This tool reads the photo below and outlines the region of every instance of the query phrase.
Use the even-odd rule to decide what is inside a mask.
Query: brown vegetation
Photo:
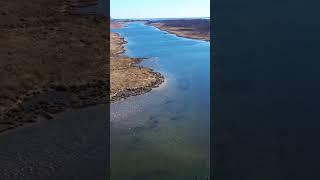
[[[123,38],[121,38],[119,34],[111,33],[110,36],[111,40],[110,45],[111,45],[110,58],[110,83],[111,87],[110,92],[110,97],[112,101],[126,98],[130,96],[142,94],[149,91],[153,88],[159,86],[164,80],[163,76],[156,72],[148,68],[143,67],[136,65],[143,59],[135,58],[131,58],[121,55],[122,52],[124,52],[124,44],[126,43]],[[111,23],[111,27],[120,27],[123,26],[116,23]]]
[[[149,21],[147,24],[154,26],[160,29],[177,35],[178,36],[194,39],[198,39],[203,40],[210,41],[210,20],[206,19],[182,19],[178,20],[169,20]]]
[[[46,114],[56,107],[65,107],[89,104],[101,97],[106,103],[106,93],[107,65],[106,61],[107,37],[107,19],[103,17],[91,16],[77,16],[80,5],[78,0],[30,0],[26,1],[16,0],[0,0],[0,90],[0,131],[12,128],[34,120],[34,115],[41,114]],[[47,106],[37,106],[37,102],[30,103],[35,107],[31,108],[25,104],[29,104],[30,98],[59,90],[66,92],[73,97],[69,105],[66,103],[55,106],[52,99],[44,104],[50,104]],[[95,90],[88,88],[96,86]],[[63,108],[58,108],[60,112]]]

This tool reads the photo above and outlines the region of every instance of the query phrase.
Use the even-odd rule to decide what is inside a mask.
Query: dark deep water
[[[154,27],[145,25],[141,23],[130,23],[128,27],[112,30],[119,33],[128,41],[126,55],[133,57],[147,57],[141,65],[149,67],[163,74],[167,80],[159,87],[144,95],[129,98],[125,100],[111,104],[111,180],[124,179],[154,180],[158,179],[165,180],[205,179],[209,175],[210,119],[210,43],[204,41],[188,39],[169,34]]]
[[[319,115],[320,99],[320,55],[319,51],[320,37],[319,9],[320,3],[316,1],[247,1],[228,0],[224,1],[213,1],[215,22],[214,26],[216,46],[215,60],[217,64],[215,74],[215,99],[216,109],[214,115],[213,139],[214,143],[214,161],[213,165],[215,180],[252,180],[263,179],[270,180],[320,179],[319,163],[320,159],[320,119]]]

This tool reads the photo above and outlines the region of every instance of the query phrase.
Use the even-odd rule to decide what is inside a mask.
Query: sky
[[[210,17],[210,0],[110,0],[110,12],[111,18],[121,19],[132,18],[167,18],[202,17]]]

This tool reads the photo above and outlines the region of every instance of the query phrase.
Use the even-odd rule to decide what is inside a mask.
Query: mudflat
[[[190,38],[193,39],[197,39],[201,40],[210,41],[210,20],[208,19],[180,19],[178,20],[168,20],[148,21],[146,24],[154,26],[160,29],[176,35],[182,37]]]
[[[150,91],[154,88],[159,86],[164,81],[164,77],[160,73],[156,72],[149,68],[143,67],[137,64],[143,60],[143,58],[131,58],[124,55],[121,53],[125,52],[124,45],[127,43],[119,34],[110,32],[110,86],[111,84],[110,93],[110,97],[111,101],[121,100],[131,96],[140,95]],[[116,28],[124,27],[124,23],[118,22],[111,22],[111,27]]]
[[[96,1],[90,0],[83,1],[79,0],[30,0],[26,1],[14,0],[0,0],[0,87],[0,132],[20,126],[34,121],[40,116],[51,119],[53,114],[60,112],[69,107],[76,108],[94,104],[106,103],[108,86],[107,65],[106,60],[108,20],[104,17],[100,17],[93,15],[80,15],[79,8],[83,5],[87,5],[96,3]]]

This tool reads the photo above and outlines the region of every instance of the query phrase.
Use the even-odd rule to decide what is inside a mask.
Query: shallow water
[[[169,179],[204,179],[209,176],[210,126],[210,43],[205,41],[182,38],[160,30],[154,27],[134,22],[121,29],[112,29],[112,31],[120,33],[128,43],[125,47],[127,51],[125,54],[131,57],[147,57],[140,65],[150,67],[165,76],[165,83],[148,93],[111,104],[111,180],[126,179],[137,179],[141,180],[148,179]]]

